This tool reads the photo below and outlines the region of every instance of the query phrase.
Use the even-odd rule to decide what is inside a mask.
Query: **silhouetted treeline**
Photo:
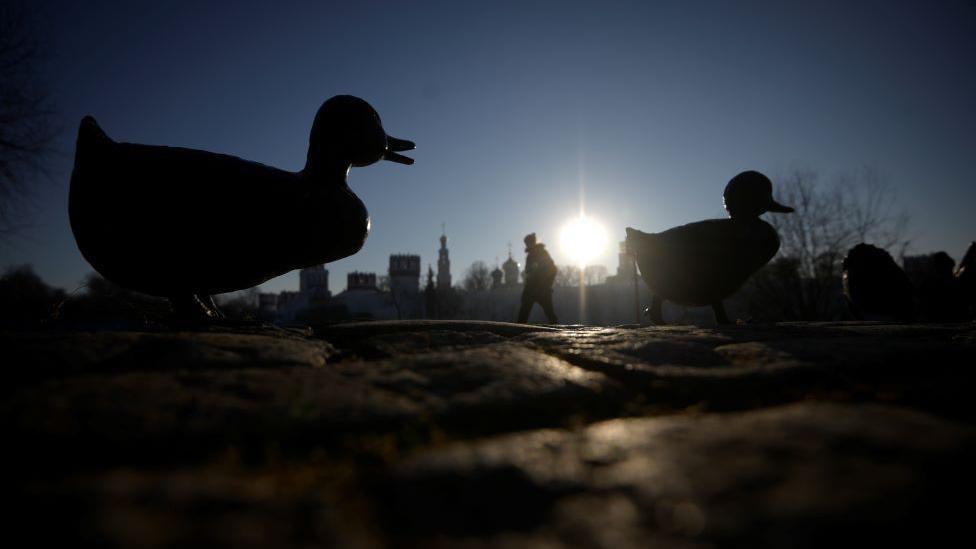
[[[22,265],[7,269],[0,281],[0,306],[4,312],[0,316],[0,326],[11,329],[30,329],[53,328],[78,329],[142,329],[157,326],[166,321],[170,313],[169,303],[165,300],[130,291],[116,285],[94,273],[89,274],[80,288],[68,294],[64,290],[47,285],[33,270],[30,265]]]
[[[30,265],[10,266],[0,279],[0,306],[3,310],[0,314],[0,326],[7,328],[35,328],[52,321],[57,315],[57,309],[67,296],[63,290],[48,286],[36,274]]]

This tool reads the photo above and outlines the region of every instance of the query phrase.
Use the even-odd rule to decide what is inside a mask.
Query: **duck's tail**
[[[76,147],[75,165],[76,167],[85,159],[90,158],[98,153],[101,148],[113,142],[100,127],[94,117],[88,115],[83,118],[80,123]]]
[[[625,245],[629,253],[633,255],[638,260],[642,255],[646,256],[654,247],[656,236],[654,233],[647,233],[627,226],[626,233]]]
[[[641,240],[641,236],[646,234],[638,230],[631,227],[625,227],[626,235],[625,242],[628,249],[632,254],[635,246]]]

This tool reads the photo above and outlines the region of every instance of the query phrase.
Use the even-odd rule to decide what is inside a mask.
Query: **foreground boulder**
[[[976,328],[971,324],[800,323],[725,327],[549,328],[485,322],[423,322],[342,324],[307,333],[279,330],[220,332],[39,332],[2,335],[7,380],[0,401],[11,523],[41,541],[151,547],[198,545],[270,546],[469,546],[716,547],[721,546],[814,547],[842,541],[937,543],[966,524],[953,498],[973,484],[973,406]]]

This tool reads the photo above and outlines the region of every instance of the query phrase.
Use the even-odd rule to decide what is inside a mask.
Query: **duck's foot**
[[[170,297],[173,324],[183,327],[190,327],[211,325],[226,320],[224,316],[214,302],[211,296],[205,296],[191,295]]]
[[[235,329],[279,330],[281,329],[272,324],[258,320],[247,320],[227,318],[220,310],[210,295],[190,295],[170,298],[172,310],[172,315],[170,323],[172,327],[182,329],[228,328]]]
[[[664,325],[665,323],[663,317],[663,299],[655,295],[652,298],[652,302],[650,307],[644,307],[643,316],[650,317],[650,322],[654,325]]]
[[[207,315],[217,320],[225,320],[226,318],[215,302],[212,296],[208,295],[198,295],[197,298],[207,310]]]

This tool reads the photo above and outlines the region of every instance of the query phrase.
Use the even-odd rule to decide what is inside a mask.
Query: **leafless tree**
[[[860,242],[866,242],[896,252],[902,252],[908,244],[907,236],[908,214],[898,210],[894,189],[871,168],[862,168],[856,172],[840,174],[831,183],[823,184],[815,170],[795,170],[777,182],[776,193],[780,202],[793,206],[797,212],[791,215],[771,215],[768,220],[778,231],[781,241],[781,255],[799,259],[801,274],[812,276],[827,263],[838,263],[849,248]]]
[[[490,289],[492,284],[492,280],[489,267],[482,261],[479,260],[472,263],[465,273],[462,283],[464,289],[471,292],[482,291]]]
[[[580,283],[580,271],[579,267],[572,265],[558,266],[557,274],[554,282],[554,286],[559,287],[578,287]]]
[[[589,286],[602,284],[605,282],[607,275],[607,268],[602,265],[587,265],[584,270],[585,283]]]
[[[839,175],[829,182],[823,182],[816,171],[796,169],[776,181],[774,191],[779,202],[795,207],[795,214],[769,215],[767,220],[777,229],[781,242],[779,256],[752,278],[751,308],[760,315],[778,319],[809,320],[837,318],[843,310],[840,292],[841,263],[847,251],[857,243],[866,242],[887,249],[897,257],[903,254],[909,242],[907,235],[909,216],[898,208],[894,189],[871,168],[863,168],[854,172]]]
[[[32,265],[9,266],[0,277],[0,307],[4,311],[0,317],[0,327],[5,328],[24,329],[37,328],[54,319],[58,304],[65,299],[65,291],[50,287],[35,273]]]
[[[53,115],[45,89],[40,77],[40,65],[43,60],[42,50],[35,29],[35,22],[24,3],[16,2],[0,2],[0,237],[8,236],[22,223],[24,201],[31,196],[32,185],[46,173],[44,162],[51,151],[51,143],[56,133]]]
[[[580,284],[580,267],[573,265],[558,266],[557,274],[554,282],[554,286],[561,287],[578,287]],[[583,283],[588,286],[603,284],[606,280],[608,272],[606,267],[602,265],[588,265],[583,270]]]

